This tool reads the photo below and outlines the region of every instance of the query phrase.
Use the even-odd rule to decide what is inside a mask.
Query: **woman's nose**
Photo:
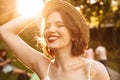
[[[56,29],[55,25],[52,25],[49,27],[49,31],[55,31]]]

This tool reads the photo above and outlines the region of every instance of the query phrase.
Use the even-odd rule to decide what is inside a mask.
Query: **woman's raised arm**
[[[33,21],[33,19],[29,19],[22,16],[21,16],[19,17],[18,17],[8,22],[1,26],[0,27],[0,34],[3,39],[7,44],[13,52],[17,58],[18,58],[25,64],[30,68],[35,71],[38,71],[38,67],[39,65],[39,69],[42,70],[48,69],[47,68],[48,65],[50,60],[43,55],[39,52],[31,47],[22,40],[18,35],[20,32],[26,28],[25,26],[29,23]],[[40,70],[39,72],[41,72]]]

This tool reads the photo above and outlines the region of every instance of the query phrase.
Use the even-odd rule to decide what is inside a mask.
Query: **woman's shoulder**
[[[105,66],[101,63],[95,60],[92,60],[92,67],[97,70],[100,69],[98,70],[102,69],[105,69]]]
[[[108,79],[109,76],[106,68],[103,64],[97,61],[93,60],[91,60],[91,64],[90,73],[91,77],[95,77],[93,78],[96,79],[99,77],[99,78],[103,77],[107,79]]]
[[[85,63],[85,65],[87,69],[90,68],[90,70],[96,72],[96,73],[101,72],[101,71],[106,72],[106,67],[101,63],[95,60],[87,59],[85,58],[86,65]]]
[[[102,70],[106,69],[104,65],[101,63],[95,60],[87,59],[86,58],[86,62],[89,63],[87,65],[92,67],[90,68],[96,70],[99,71],[97,70]]]

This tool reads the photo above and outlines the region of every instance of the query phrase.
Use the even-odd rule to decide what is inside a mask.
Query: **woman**
[[[46,3],[46,4],[43,10],[42,14],[45,20],[45,25],[43,34],[44,40],[45,38],[46,45],[44,49],[47,51],[43,53],[49,52],[48,53],[52,56],[53,56],[55,60],[51,62],[46,56],[39,52],[35,50],[26,44],[18,35],[24,28],[23,24],[25,25],[28,21],[29,20],[22,17],[19,17],[5,24],[0,27],[0,33],[5,42],[7,43],[16,56],[18,58],[26,65],[32,70],[37,73],[41,80],[102,80],[110,80],[107,72],[105,68],[101,63],[93,61],[88,60],[83,58],[82,56],[84,53],[84,51],[87,47],[89,39],[89,31],[88,26],[87,26],[85,21],[81,15],[73,6],[66,2],[61,0],[53,0]],[[21,25],[22,23],[22,27]],[[21,52],[22,50],[22,54]]]

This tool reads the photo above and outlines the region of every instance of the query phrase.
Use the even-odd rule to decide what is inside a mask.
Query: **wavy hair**
[[[86,49],[86,48],[88,44],[88,42],[84,41],[83,37],[82,36],[83,32],[82,34],[81,29],[77,23],[75,23],[75,22],[71,16],[68,14],[71,14],[63,10],[59,9],[60,10],[57,9],[51,12],[46,16],[45,20],[46,22],[47,18],[49,15],[50,14],[54,12],[59,12],[62,18],[63,22],[68,29],[69,29],[72,34],[72,36],[74,39],[72,42],[72,47],[71,54],[74,56],[78,56],[83,54],[85,49]],[[52,50],[50,50],[46,45],[43,49],[44,54],[45,53],[47,53],[52,57],[54,57],[54,54]],[[85,26],[83,25],[81,24],[81,26]]]

